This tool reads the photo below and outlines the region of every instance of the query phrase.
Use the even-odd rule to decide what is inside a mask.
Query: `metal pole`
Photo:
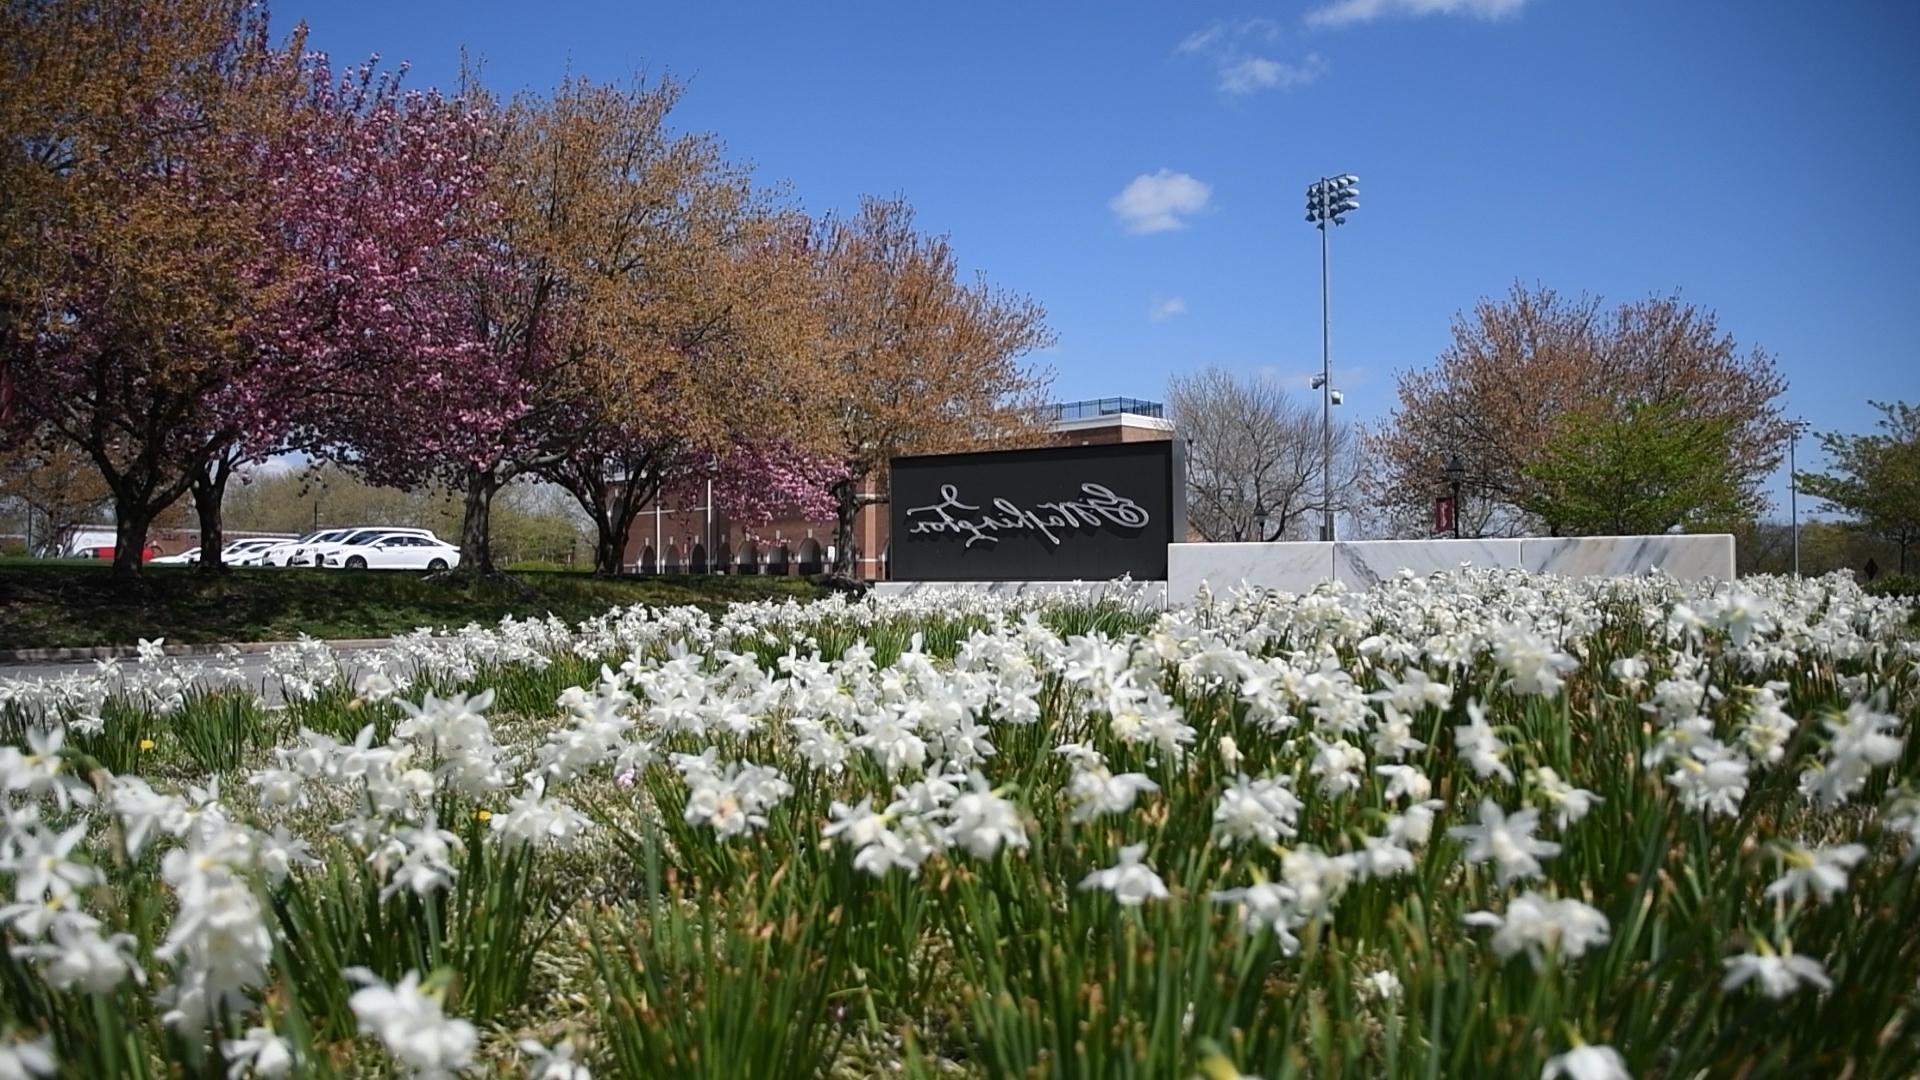
[[[716,572],[713,567],[715,556],[715,551],[713,543],[713,503],[712,480],[709,476],[706,482],[706,502],[705,543],[708,569],[709,573]]]
[[[1452,519],[1452,530],[1454,539],[1461,539],[1460,506],[1460,496],[1461,484],[1458,480],[1450,482],[1451,494],[1451,500],[1450,515]]]
[[[1799,426],[1797,422],[1791,429],[1789,455],[1791,524],[1793,574],[1796,579],[1801,576],[1800,552],[1800,539],[1797,510],[1797,472],[1796,455]]]
[[[1331,493],[1331,401],[1330,332],[1329,223],[1327,178],[1321,178],[1322,202],[1319,225],[1322,236],[1323,329],[1323,367],[1322,380],[1323,408],[1323,473],[1322,482],[1323,519],[1322,540],[1329,541],[1335,540]]]

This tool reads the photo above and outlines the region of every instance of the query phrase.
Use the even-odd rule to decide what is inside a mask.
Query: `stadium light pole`
[[[1797,440],[1808,425],[1804,420],[1795,420],[1790,425],[1789,460],[1791,536],[1792,542],[1793,575],[1797,580],[1801,575],[1800,548],[1800,531],[1797,507]]]
[[[1307,188],[1307,220],[1320,231],[1322,240],[1323,342],[1323,368],[1318,386],[1323,396],[1323,464],[1322,487],[1323,518],[1321,540],[1334,541],[1334,521],[1331,497],[1331,408],[1333,400],[1330,361],[1330,305],[1328,223],[1344,224],[1345,216],[1357,209],[1357,177],[1350,173],[1318,179]]]

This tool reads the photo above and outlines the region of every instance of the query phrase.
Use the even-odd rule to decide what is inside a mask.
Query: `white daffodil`
[[[587,1065],[575,1058],[575,1045],[569,1040],[564,1040],[550,1048],[535,1040],[527,1039],[517,1043],[518,1049],[529,1057],[527,1080],[591,1080],[591,1072]]]
[[[291,1075],[295,1062],[291,1045],[270,1028],[257,1026],[248,1029],[243,1038],[223,1040],[221,1046],[223,1057],[229,1062],[228,1079],[235,1080],[250,1076],[274,1080]]]
[[[1403,985],[1396,973],[1388,969],[1381,969],[1371,973],[1363,978],[1363,984],[1367,990],[1382,1000],[1391,1000],[1396,998],[1402,993]]]
[[[1143,843],[1127,846],[1120,851],[1118,863],[1112,867],[1094,871],[1080,882],[1079,888],[1083,890],[1098,889],[1111,893],[1117,902],[1124,906],[1139,906],[1149,899],[1167,899],[1169,892],[1163,880],[1149,867],[1142,862],[1148,845]]]
[[[1497,928],[1492,940],[1493,949],[1504,960],[1523,952],[1527,953],[1536,969],[1544,968],[1549,954],[1565,959],[1575,959],[1610,939],[1610,925],[1603,913],[1578,900],[1549,898],[1529,890],[1510,902],[1504,914],[1482,911],[1470,913],[1463,920],[1469,925]]]
[[[1600,1045],[1583,1045],[1548,1059],[1542,1071],[1542,1080],[1632,1080],[1623,1057],[1611,1047]]]
[[[1554,769],[1543,766],[1529,771],[1528,778],[1546,804],[1546,808],[1554,811],[1556,827],[1563,831],[1586,816],[1594,804],[1605,801],[1591,791],[1576,787],[1559,777]]]
[[[1559,844],[1536,839],[1532,835],[1538,823],[1538,811],[1530,808],[1508,815],[1493,800],[1484,800],[1479,809],[1479,825],[1455,826],[1447,831],[1449,836],[1468,842],[1464,858],[1471,863],[1494,861],[1499,884],[1503,887],[1516,881],[1540,876],[1543,870],[1539,858],[1557,855],[1561,849]]]
[[[1454,727],[1456,749],[1481,780],[1496,776],[1507,782],[1513,781],[1513,774],[1503,760],[1508,748],[1487,722],[1483,709],[1477,701],[1468,701],[1469,724]]]
[[[1769,998],[1778,999],[1788,997],[1806,985],[1823,992],[1832,989],[1832,984],[1822,963],[1815,958],[1794,954],[1789,950],[1775,951],[1761,941],[1761,953],[1742,953],[1722,960],[1726,973],[1721,984],[1722,990],[1731,992],[1751,981],[1757,982],[1762,993]]]
[[[1101,764],[1087,768],[1075,768],[1069,781],[1068,794],[1074,805],[1069,818],[1077,825],[1107,814],[1124,813],[1130,810],[1139,795],[1159,792],[1159,785],[1142,773],[1112,774]]]
[[[1252,780],[1242,775],[1223,792],[1213,815],[1214,836],[1230,845],[1249,840],[1270,845],[1296,835],[1297,816],[1303,805],[1289,788],[1287,777]]]
[[[52,1077],[60,1066],[52,1052],[52,1046],[50,1037],[43,1036],[31,1041],[0,1041],[0,1080],[27,1080],[34,1077]]]
[[[446,1017],[438,995],[423,991],[419,972],[410,972],[397,984],[389,985],[364,969],[350,969],[345,975],[363,986],[349,997],[349,1004],[363,1033],[376,1035],[394,1058],[410,1070],[410,1075],[421,1080],[438,1080],[452,1077],[470,1066],[478,1046],[478,1031],[469,1021]]]
[[[1002,847],[1025,848],[1029,844],[1017,807],[991,790],[983,776],[975,772],[969,777],[973,788],[955,798],[946,809],[942,833],[946,843],[964,848],[976,858],[986,859],[994,856]]]
[[[1811,894],[1823,905],[1847,888],[1848,871],[1867,856],[1867,847],[1856,843],[1816,849],[1810,849],[1798,844],[1785,845],[1778,854],[1788,870],[1766,888],[1766,896],[1783,897],[1794,904],[1804,900]]]

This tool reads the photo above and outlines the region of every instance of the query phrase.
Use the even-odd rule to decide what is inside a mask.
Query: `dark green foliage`
[[[479,579],[427,580],[419,574],[396,572],[353,574],[286,568],[238,569],[209,579],[189,567],[147,567],[135,583],[114,582],[104,562],[0,559],[0,649],[133,644],[143,638],[162,638],[176,644],[293,640],[303,633],[322,639],[382,638],[422,627],[494,623],[506,615],[538,619],[551,614],[573,623],[600,615],[612,607],[642,604],[657,606],[692,605],[716,612],[730,603],[780,597],[814,598],[819,591],[804,579],[757,577],[595,577],[582,573],[529,572],[504,580]]]
[[[1677,402],[1603,406],[1569,416],[1538,459],[1523,468],[1533,490],[1523,508],[1540,518],[1555,535],[1633,535],[1662,533],[1676,526],[1693,531],[1726,527],[1752,518],[1763,503],[1733,450],[1737,424],[1729,418],[1689,416]]]

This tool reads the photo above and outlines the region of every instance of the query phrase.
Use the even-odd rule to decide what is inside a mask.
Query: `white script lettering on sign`
[[[1151,518],[1135,501],[1116,494],[1104,485],[1089,483],[1081,484],[1081,499],[1036,504],[1032,509],[1022,508],[1005,498],[996,498],[988,509],[959,501],[955,485],[942,485],[940,503],[905,510],[913,534],[959,533],[966,536],[965,546],[970,547],[979,542],[997,543],[1002,532],[1037,532],[1054,546],[1061,542],[1056,531],[1098,526],[1104,523],[1130,529],[1145,527]]]

